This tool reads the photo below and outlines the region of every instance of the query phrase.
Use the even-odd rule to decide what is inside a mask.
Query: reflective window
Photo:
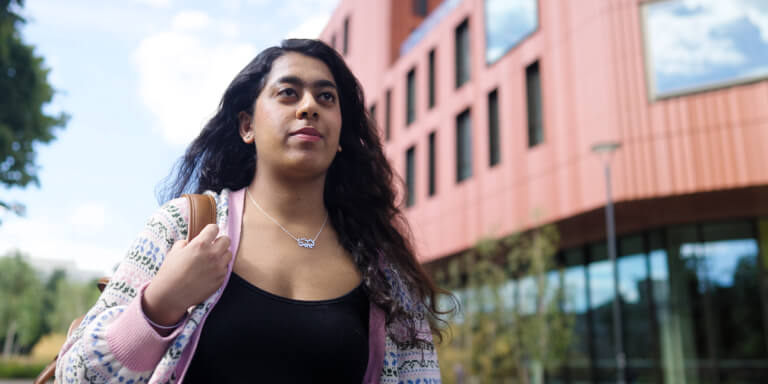
[[[612,265],[607,253],[606,243],[599,243],[589,246],[589,262],[588,269],[590,304],[592,319],[592,339],[593,343],[595,375],[598,382],[609,382],[616,379],[616,359],[614,348],[613,311],[612,307],[614,298],[614,285]]]
[[[627,376],[634,378],[633,383],[656,383],[655,371],[652,363],[655,349],[655,338],[650,337],[653,333],[652,299],[649,284],[649,263],[645,251],[643,235],[632,235],[620,239],[617,264],[618,270],[619,291],[622,303],[623,345],[627,363]]]
[[[420,17],[425,17],[427,14],[427,0],[412,0],[412,8],[414,15],[416,15]]]
[[[712,357],[717,359],[719,374],[722,382],[744,382],[750,379],[757,379],[761,377],[750,372],[750,367],[761,366],[765,369],[768,362],[764,330],[763,315],[761,308],[758,263],[758,245],[750,222],[707,223],[701,226],[701,235],[703,242],[703,278],[706,282],[710,318],[707,322]]]
[[[435,106],[435,49],[432,49],[428,55],[428,107],[431,108]]]
[[[488,96],[488,118],[489,152],[489,165],[492,167],[496,165],[500,162],[500,151],[499,126],[498,89],[494,89]]]
[[[751,384],[763,383],[768,375],[768,336],[766,332],[766,298],[762,291],[766,276],[760,254],[768,255],[757,239],[763,239],[768,246],[768,221],[743,220],[680,225],[619,237],[617,263],[624,346],[627,360],[626,383],[728,383]],[[608,257],[605,241],[563,251],[559,258],[562,274],[553,271],[547,274],[547,290],[563,285],[565,295],[558,304],[572,317],[572,341],[562,368],[546,372],[546,383],[615,383],[617,375],[613,333],[614,282],[612,264]],[[501,288],[502,301],[524,315],[534,313],[539,303],[552,304],[557,297],[548,294],[539,298],[536,283],[530,276],[510,281]],[[482,298],[489,293],[485,287],[463,291],[462,299],[473,298],[472,310],[492,310]]]
[[[455,30],[455,64],[456,88],[459,88],[470,79],[470,41],[468,20],[464,20]]]
[[[410,147],[406,153],[406,187],[407,191],[406,195],[406,206],[409,207],[415,205],[415,147]]]
[[[385,140],[389,140],[391,136],[391,90],[387,90],[385,96]]]
[[[571,378],[573,383],[591,382],[590,334],[588,309],[587,277],[584,256],[581,248],[564,251],[564,258],[565,265],[564,276],[565,297],[563,306],[566,313],[573,315],[573,329],[572,340],[565,368],[565,376]]]
[[[539,69],[539,62],[537,61],[526,67],[526,96],[528,131],[528,146],[533,147],[541,143],[544,139],[543,126],[543,117],[542,98],[541,81]]]
[[[456,166],[457,182],[460,182],[472,176],[472,148],[471,125],[470,110],[466,110],[456,117]]]
[[[409,71],[407,75],[406,88],[406,126],[413,122],[416,117],[416,88],[415,71],[415,67]]]
[[[349,17],[344,18],[343,27],[343,44],[342,49],[343,55],[347,55],[349,48],[349,26],[350,22]]]
[[[538,19],[537,0],[485,0],[486,40],[486,62],[490,64],[497,60],[513,47],[538,28]]]
[[[428,139],[428,195],[433,196],[436,192],[436,158],[435,137],[436,133],[434,131],[429,134]]]
[[[369,115],[371,119],[372,119],[374,123],[377,121],[376,112],[376,104],[374,103],[370,105],[369,111]]]
[[[690,1],[683,0],[651,1],[642,7],[646,34],[645,39],[651,97],[656,97],[726,85],[768,76],[768,7],[765,0],[742,0],[738,1],[704,0]]]
[[[683,358],[686,378],[692,380],[716,377],[721,382],[758,383],[768,371],[763,303],[759,296],[758,247],[752,222],[726,222],[676,227],[668,230],[669,244],[670,288],[667,324],[661,323],[662,329],[669,327],[671,332],[662,341],[673,346],[665,358],[672,360],[664,366],[671,369],[681,366],[678,356]]]

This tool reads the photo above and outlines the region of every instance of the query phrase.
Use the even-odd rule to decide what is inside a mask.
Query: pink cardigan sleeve
[[[138,295],[128,304],[122,314],[111,324],[106,329],[106,338],[109,349],[114,355],[117,360],[122,362],[125,367],[134,371],[143,371],[152,370],[165,352],[171,342],[183,330],[183,323],[167,336],[161,336],[147,321],[141,305],[144,292],[150,282],[146,282],[141,288]]]
[[[141,300],[144,290],[156,273],[174,242],[186,238],[189,208],[185,199],[175,199],[162,206],[150,217],[113,275],[109,283],[95,305],[89,310],[81,324],[66,341],[60,352],[56,370],[57,381],[63,383],[108,383],[147,382],[157,364],[174,339],[185,326],[180,326],[170,335],[163,337],[150,325],[142,313]]]

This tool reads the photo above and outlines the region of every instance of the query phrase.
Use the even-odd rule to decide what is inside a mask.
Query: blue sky
[[[121,259],[146,219],[157,207],[155,188],[213,112],[224,89],[237,72],[261,50],[287,37],[318,37],[338,0],[224,0],[215,2],[168,0],[83,1],[29,0],[21,13],[29,20],[22,30],[24,41],[33,45],[51,69],[49,80],[58,92],[48,112],[66,111],[72,119],[51,144],[38,147],[40,188],[3,190],[3,199],[20,202],[27,206],[26,216],[20,219],[7,212],[0,212],[0,254],[16,248],[49,265],[63,263],[101,274],[109,272]]]

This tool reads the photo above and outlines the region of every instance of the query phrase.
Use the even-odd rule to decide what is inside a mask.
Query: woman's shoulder
[[[190,220],[190,204],[188,199],[182,195],[166,202],[159,207],[150,219],[150,224],[160,225],[168,227],[171,231],[178,232],[179,238],[184,238],[188,229],[188,225]],[[226,220],[228,214],[228,210],[231,191],[228,189],[224,189],[220,192],[208,190],[202,193],[204,195],[209,195],[213,197],[216,205],[216,221],[219,223]]]
[[[189,205],[189,201],[186,197],[182,195],[166,202],[160,207],[158,211],[166,213],[176,214],[180,214],[188,217]],[[204,191],[202,195],[209,195],[213,197],[217,207],[217,211],[221,211],[228,206],[229,199],[232,192],[228,189],[225,188],[220,192],[209,190]]]

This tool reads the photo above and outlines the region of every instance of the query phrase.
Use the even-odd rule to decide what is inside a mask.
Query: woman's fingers
[[[179,240],[174,243],[170,251],[182,249],[187,246],[188,241],[186,240]]]
[[[208,244],[214,241],[219,232],[219,227],[215,224],[207,224],[203,229],[198,235],[198,236],[191,240],[191,243]]]
[[[213,250],[216,254],[220,254],[227,250],[229,248],[231,241],[229,237],[225,235],[218,237],[214,240],[213,241]]]

